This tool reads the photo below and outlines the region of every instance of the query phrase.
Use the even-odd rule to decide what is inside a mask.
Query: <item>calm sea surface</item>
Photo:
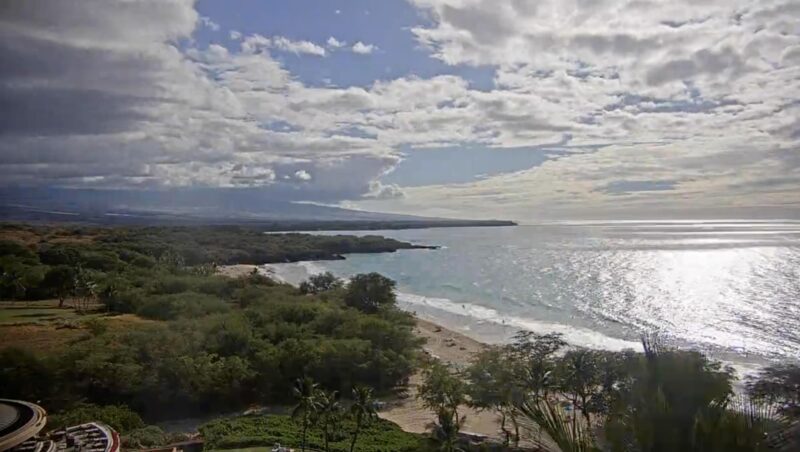
[[[277,274],[294,283],[311,273],[328,270],[343,277],[357,273],[376,271],[397,280],[401,307],[485,341],[502,342],[520,328],[543,332],[560,332],[574,345],[608,349],[638,348],[638,340],[643,332],[654,332],[674,346],[698,349],[746,369],[767,360],[800,359],[800,222],[785,221],[634,222],[549,224],[495,228],[454,228],[393,231],[347,232],[360,235],[377,234],[421,244],[441,245],[439,250],[411,250],[385,254],[351,255],[342,261],[274,265]]]

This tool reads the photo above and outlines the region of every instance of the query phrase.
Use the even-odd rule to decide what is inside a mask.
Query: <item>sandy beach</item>
[[[221,275],[233,278],[237,278],[248,275],[254,271],[252,270],[257,270],[262,266],[247,264],[235,264],[233,265],[225,265],[217,266],[217,273]]]
[[[414,333],[426,341],[423,349],[431,356],[458,367],[464,367],[470,363],[474,355],[484,349],[487,345],[458,332],[424,319],[417,317]],[[436,420],[434,414],[423,406],[417,395],[417,388],[421,381],[421,376],[418,372],[410,378],[407,392],[404,397],[393,400],[385,400],[387,406],[378,413],[381,417],[396,423],[406,431],[420,433],[428,431],[428,425]],[[500,437],[498,416],[493,412],[480,412],[463,406],[459,412],[467,418],[462,431],[494,437]],[[218,267],[218,272],[223,275],[236,278],[247,275],[255,269],[264,270],[264,266],[240,264]]]
[[[423,349],[432,356],[440,359],[444,362],[460,367],[468,365],[474,355],[486,347],[486,345],[455,331],[445,328],[430,321],[417,318],[417,325],[414,331],[420,337],[427,339]],[[434,414],[423,406],[421,402],[417,397],[417,388],[421,381],[420,373],[411,376],[409,383],[407,397],[389,402],[387,408],[378,412],[381,417],[396,423],[406,431],[418,433],[428,431],[427,426],[435,420]],[[493,412],[480,412],[467,407],[462,407],[458,411],[467,418],[462,432],[474,433],[494,437],[500,437],[498,416]]]

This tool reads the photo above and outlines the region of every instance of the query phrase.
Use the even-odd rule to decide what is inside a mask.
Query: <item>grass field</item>
[[[255,447],[251,448],[229,449],[215,449],[211,452],[270,452],[274,449],[271,447]],[[305,452],[317,452],[317,449],[312,449],[307,447]],[[294,450],[299,451],[299,448],[293,449]]]
[[[264,447],[255,447],[253,448],[231,449],[220,449],[214,451],[216,452],[268,452],[272,450],[272,448]]]
[[[96,310],[85,313],[79,313],[69,306],[59,308],[57,300],[18,302],[0,301],[0,348],[11,347],[18,347],[32,351],[45,353],[57,350],[62,346],[68,343],[85,337],[88,333],[84,325],[86,321],[96,318],[103,320],[109,328],[128,328],[134,325],[151,322],[131,314],[109,316]]]
[[[97,315],[96,313],[84,314],[79,314],[73,309],[69,307],[58,308],[58,300],[28,301],[4,301],[0,302],[0,326],[19,324],[43,324],[61,321],[67,321],[86,318]]]

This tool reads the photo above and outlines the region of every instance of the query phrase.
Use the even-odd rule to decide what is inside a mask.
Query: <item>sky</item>
[[[277,200],[317,203],[371,211],[460,218],[495,218],[521,220],[611,218],[797,216],[800,205],[800,0],[592,0],[289,0],[4,0],[0,5],[0,187],[56,187],[123,191],[220,190]]]

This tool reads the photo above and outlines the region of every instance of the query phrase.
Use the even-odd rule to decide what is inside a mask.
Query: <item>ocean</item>
[[[700,350],[747,372],[773,360],[800,359],[800,221],[742,221],[609,222],[553,223],[510,227],[331,232],[327,234],[381,235],[415,243],[441,246],[435,250],[405,250],[394,253],[348,255],[346,260],[272,265],[276,275],[296,284],[313,272],[330,271],[341,277],[364,272],[379,272],[397,281],[399,307],[480,340],[493,343],[507,341],[516,331],[559,332],[572,345],[613,350],[638,348],[642,333],[656,334],[665,345]]]

